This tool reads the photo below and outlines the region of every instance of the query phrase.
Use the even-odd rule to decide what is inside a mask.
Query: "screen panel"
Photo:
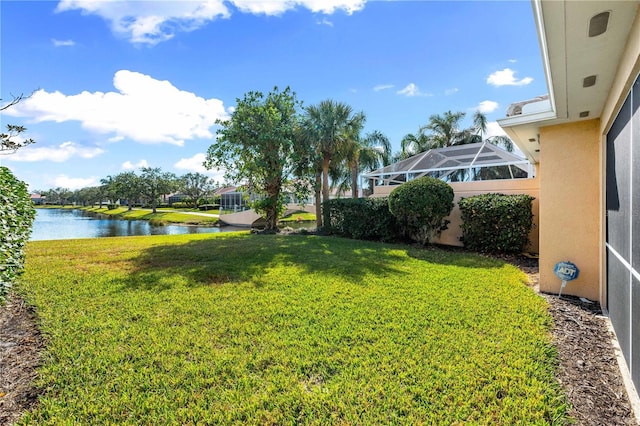
[[[631,98],[629,97],[623,106],[607,137],[607,170],[606,185],[607,195],[606,199],[607,207],[607,242],[618,253],[628,261],[630,257],[630,216],[631,163],[630,159],[631,149]]]

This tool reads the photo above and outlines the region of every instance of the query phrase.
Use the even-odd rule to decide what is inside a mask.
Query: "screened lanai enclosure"
[[[522,179],[535,177],[535,167],[527,160],[486,141],[477,143],[460,145],[428,150],[380,169],[364,174],[362,178],[368,180],[370,187],[385,185],[398,185],[423,176],[435,177],[446,182],[464,182],[503,179]]]

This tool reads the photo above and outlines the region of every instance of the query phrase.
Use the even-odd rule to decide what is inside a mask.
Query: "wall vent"
[[[594,16],[590,19],[589,26],[589,31],[588,33],[589,37],[595,37],[602,34],[607,31],[608,24],[610,15],[610,11],[606,11],[598,14]]]

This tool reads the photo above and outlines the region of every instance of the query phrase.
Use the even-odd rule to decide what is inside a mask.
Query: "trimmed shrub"
[[[219,210],[220,208],[220,204],[201,204],[203,205],[199,205],[198,208],[200,210],[208,211],[209,210]]]
[[[23,269],[24,259],[24,248],[30,236],[33,222],[35,218],[35,210],[25,183],[17,179],[7,167],[0,167],[0,300],[4,297],[10,286]]]
[[[445,219],[450,213],[453,208],[454,191],[448,184],[438,179],[426,176],[408,182],[399,186],[392,191],[389,197],[389,207],[391,212],[397,219],[405,236],[424,244],[430,242],[433,237],[440,234],[442,230],[446,229],[449,222]]]
[[[535,198],[525,194],[509,195],[493,193],[463,198],[459,202],[463,224],[461,226],[463,234],[461,239],[467,249],[484,252],[521,253],[529,243],[529,233],[533,225],[532,202]]]
[[[175,209],[179,209],[188,208],[192,206],[193,205],[192,203],[184,202],[175,202],[171,204],[171,207]]]
[[[333,234],[355,239],[383,241],[390,241],[397,240],[399,236],[399,226],[394,216],[390,213],[387,198],[346,198],[344,199],[333,199],[323,203],[323,210],[324,224],[323,231],[328,234]]]

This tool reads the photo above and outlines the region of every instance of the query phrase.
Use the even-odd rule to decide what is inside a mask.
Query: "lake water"
[[[195,234],[200,233],[212,233],[238,230],[243,228],[225,227],[208,227],[177,225],[151,226],[147,220],[126,220],[111,218],[107,216],[97,216],[81,210],[69,209],[36,209],[36,218],[33,225],[33,230],[30,241],[104,237],[123,236],[151,235]]]

